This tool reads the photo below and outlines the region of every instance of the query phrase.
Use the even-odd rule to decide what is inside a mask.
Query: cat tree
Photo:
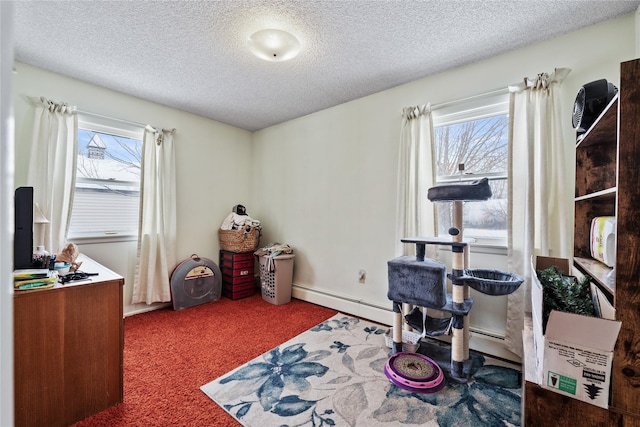
[[[412,243],[416,245],[416,256],[402,256],[388,262],[388,298],[392,301],[394,314],[392,355],[402,352],[402,334],[404,322],[403,303],[409,307],[421,307],[422,322],[412,323],[412,326],[431,336],[451,333],[451,378],[457,382],[464,383],[469,380],[471,361],[469,355],[469,322],[468,315],[473,304],[469,288],[490,295],[504,295],[514,292],[524,280],[519,276],[497,270],[485,269],[469,269],[469,247],[463,236],[463,202],[486,201],[492,196],[487,177],[471,183],[461,183],[431,187],[428,192],[428,199],[433,202],[453,202],[453,211],[452,226],[449,230],[450,238],[428,238],[414,237],[401,239],[402,243]],[[451,245],[452,254],[452,272],[446,275],[446,266],[442,263],[425,257],[426,245]],[[431,318],[426,313],[426,309],[432,309],[451,314],[449,318]],[[453,285],[451,294],[447,293],[446,284],[447,276]]]

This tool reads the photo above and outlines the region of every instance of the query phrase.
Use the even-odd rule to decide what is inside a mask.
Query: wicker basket
[[[260,229],[253,227],[248,227],[248,232],[246,229],[228,230],[219,229],[219,235],[220,247],[222,250],[239,253],[246,252],[252,252],[258,247],[260,238]]]

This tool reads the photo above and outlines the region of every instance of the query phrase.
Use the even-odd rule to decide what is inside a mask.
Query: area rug
[[[519,368],[472,352],[471,380],[462,385],[449,379],[449,347],[442,344],[430,344],[426,355],[438,363],[445,373],[447,385],[438,392],[427,394],[406,391],[390,383],[383,371],[390,350],[385,344],[384,335],[386,327],[342,314],[337,315],[223,376],[201,387],[202,391],[246,427],[297,426],[356,426],[367,427],[386,426],[519,426],[521,417],[521,389]]]

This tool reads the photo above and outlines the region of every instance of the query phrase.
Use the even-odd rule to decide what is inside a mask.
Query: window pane
[[[508,115],[504,114],[486,118],[448,125],[435,128],[437,177],[456,175],[458,171],[458,164],[464,164],[464,173],[480,174],[492,172],[506,172],[507,168],[508,130]]]
[[[125,181],[139,183],[140,179],[140,173],[142,141],[115,135],[91,131],[92,130],[79,129],[78,136],[78,178],[99,179],[113,181]]]
[[[504,178],[489,181],[492,192],[492,198],[486,201],[480,202],[465,202],[463,205],[463,231],[465,237],[471,237],[491,239],[506,239],[507,235],[507,180]],[[442,202],[436,204],[438,219],[438,235],[443,236],[448,235],[448,231],[452,224],[453,202]]]
[[[77,237],[86,236],[101,236],[115,234],[137,234],[138,229],[142,141],[109,133],[98,132],[87,129],[78,129],[78,152],[77,179],[70,226],[70,235]]]
[[[507,234],[507,166],[508,144],[508,114],[497,115],[440,126],[434,129],[436,145],[437,184],[452,183],[461,179],[465,181],[485,176],[490,177],[492,196],[489,200],[482,202],[465,202],[463,206],[463,224],[465,237],[469,237],[506,240]],[[438,235],[447,235],[452,223],[452,203],[437,203],[438,227]],[[459,171],[458,164],[464,164],[463,175]]]

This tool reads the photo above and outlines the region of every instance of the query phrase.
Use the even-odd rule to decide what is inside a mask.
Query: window
[[[465,202],[463,209],[463,224],[465,237],[475,238],[478,243],[500,246],[507,246],[507,201],[508,111],[508,93],[474,98],[470,101],[459,102],[436,109],[433,114],[436,155],[436,181],[437,185],[463,181],[471,181],[488,176],[492,192],[492,198],[484,202]],[[436,203],[439,235],[447,235],[452,223],[452,214],[453,202]]]
[[[140,191],[140,181],[143,128],[115,120],[79,114],[78,137],[77,170],[76,184],[70,223],[69,238],[83,238],[136,236],[138,231]]]

